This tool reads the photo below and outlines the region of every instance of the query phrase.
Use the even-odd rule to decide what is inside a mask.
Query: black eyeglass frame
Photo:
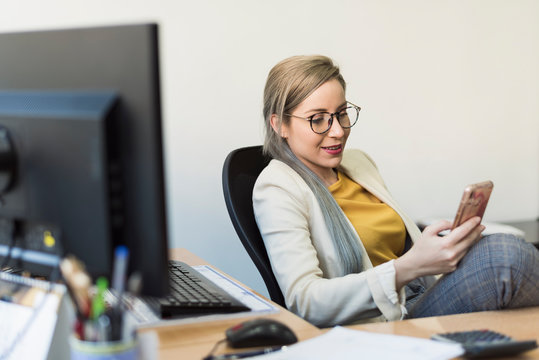
[[[354,126],[357,122],[360,116],[361,107],[358,106],[348,101],[345,102],[350,105],[339,111],[333,113],[325,112],[320,112],[312,115],[308,117],[303,117],[291,114],[286,113],[283,115],[294,117],[305,120],[309,121],[311,129],[314,133],[322,135],[329,131],[333,123],[334,116],[336,118],[340,125],[343,129],[349,129]],[[345,126],[341,125],[339,118],[339,114],[346,110],[351,108],[355,108],[357,110],[357,114],[356,118],[353,123],[349,126]],[[328,128],[322,132],[317,132],[313,127],[313,121],[314,117],[321,114],[329,114],[330,118],[328,122]]]

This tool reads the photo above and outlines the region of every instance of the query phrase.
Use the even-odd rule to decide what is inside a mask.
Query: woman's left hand
[[[442,231],[450,229],[452,224],[448,221],[440,221],[425,228],[421,236],[407,253],[395,260],[396,280],[397,290],[412,280],[421,276],[448,273],[454,271],[460,261],[468,251],[471,246],[480,238],[481,234],[485,227],[480,224],[481,219],[477,216],[468,220],[445,236],[437,235]]]

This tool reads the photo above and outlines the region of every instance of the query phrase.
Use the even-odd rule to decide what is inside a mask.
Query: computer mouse
[[[297,342],[297,337],[287,325],[275,320],[267,318],[258,318],[240,323],[226,330],[226,338],[230,346],[235,348],[279,345],[288,345]]]

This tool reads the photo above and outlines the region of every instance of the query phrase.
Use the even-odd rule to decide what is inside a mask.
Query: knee
[[[471,308],[478,310],[493,310],[530,303],[535,305],[538,300],[528,300],[532,298],[537,299],[539,278],[539,251],[532,245],[517,237],[507,234],[494,234],[482,238],[469,252],[463,259],[459,267],[461,268],[459,272],[464,280],[466,288],[474,294],[471,298]]]
[[[520,273],[529,274],[537,271],[539,259],[539,251],[531,244],[526,242],[522,239],[510,234],[494,234],[485,237],[478,242],[478,251],[483,254],[485,260],[495,269],[509,269],[516,274]]]

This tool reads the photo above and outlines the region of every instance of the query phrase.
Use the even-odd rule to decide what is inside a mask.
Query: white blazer
[[[253,204],[255,217],[267,250],[275,276],[283,293],[287,307],[292,311],[315,325],[323,327],[351,323],[394,320],[402,319],[406,313],[404,288],[397,294],[395,287],[395,270],[392,260],[374,268],[359,237],[350,222],[361,248],[363,267],[360,273],[341,276],[342,268],[328,231],[317,199],[306,183],[292,168],[279,160],[272,160],[259,176],[253,189]],[[372,159],[360,150],[347,150],[344,155],[340,170],[396,211],[402,219],[413,242],[422,234],[414,222],[402,210],[390,195]],[[430,286],[435,281],[435,277],[428,277],[424,279],[425,286]]]

